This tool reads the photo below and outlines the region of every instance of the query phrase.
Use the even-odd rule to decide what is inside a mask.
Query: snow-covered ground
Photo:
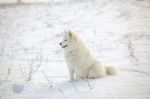
[[[0,8],[0,99],[150,99],[150,0],[70,0],[62,1],[64,0],[57,1],[50,4],[41,4],[1,5]],[[58,44],[61,40],[61,32],[63,32],[65,28],[69,28],[78,33],[78,34],[86,43],[92,51],[99,59],[103,64],[116,66],[120,71],[117,76],[111,76],[99,79],[91,80],[86,80],[70,83],[67,67],[64,60],[63,51]]]

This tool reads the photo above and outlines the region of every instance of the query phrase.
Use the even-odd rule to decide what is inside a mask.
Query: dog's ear
[[[76,41],[77,40],[76,35],[75,33],[69,30],[68,33],[69,31],[69,35],[72,40]]]
[[[69,30],[68,32],[70,37],[72,38],[73,37],[73,33]]]

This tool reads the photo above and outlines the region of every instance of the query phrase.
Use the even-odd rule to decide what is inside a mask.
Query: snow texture
[[[55,0],[55,2],[44,4],[22,4],[0,5],[0,99],[150,99],[150,0],[59,0]],[[84,80],[77,82],[69,82],[68,70],[63,55],[63,51],[59,45],[59,43],[62,39],[61,34],[65,28],[69,28],[77,33],[86,43],[92,51],[95,56],[105,65],[116,66],[120,71],[117,76],[109,76],[104,78],[91,80]]]

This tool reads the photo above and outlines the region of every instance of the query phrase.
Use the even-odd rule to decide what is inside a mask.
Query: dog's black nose
[[[59,44],[62,45],[62,43]]]

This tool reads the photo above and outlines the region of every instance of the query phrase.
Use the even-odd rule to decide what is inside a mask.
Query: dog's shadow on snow
[[[50,90],[54,90],[52,91],[56,90],[63,94],[68,92],[69,91],[73,91],[71,92],[75,91],[79,91],[81,89],[90,89],[91,90],[94,86],[90,83],[94,80],[92,79],[93,80],[89,79],[91,80],[87,79],[89,80],[84,80],[72,82],[66,81],[59,83],[56,84],[51,87]]]
[[[116,82],[118,77],[116,76],[110,76],[106,77],[97,79],[89,79],[78,81],[72,82],[66,81],[58,83],[52,86],[51,88],[52,90],[56,89],[54,90],[58,89],[56,90],[63,93],[68,93],[66,92],[71,91],[74,92],[72,91],[78,92],[84,90],[93,90],[95,89],[97,84],[103,86],[107,86],[105,87],[111,86],[111,85],[110,81],[115,82]]]
[[[50,89],[52,90],[56,90],[64,94],[65,93],[72,91],[73,92],[77,92],[83,90],[93,90],[95,87],[93,83],[99,80],[100,79],[85,79],[87,80],[76,81],[72,82],[66,81],[53,85]],[[102,77],[101,79],[103,79]]]

